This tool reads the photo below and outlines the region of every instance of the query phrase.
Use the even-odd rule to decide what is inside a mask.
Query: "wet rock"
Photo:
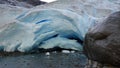
[[[90,30],[86,35],[84,45],[84,51],[86,55],[89,58],[87,59],[93,60],[99,62],[103,64],[109,64],[113,66],[117,66],[120,67],[120,11],[118,12],[116,12],[112,14],[105,20],[101,23],[96,25],[94,28],[90,29]]]

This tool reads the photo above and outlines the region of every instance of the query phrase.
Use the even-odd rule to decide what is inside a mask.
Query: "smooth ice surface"
[[[120,1],[116,0],[117,1],[111,0],[99,0],[101,1],[95,0],[76,0],[72,1],[68,0],[59,0],[59,1],[48,4],[42,6],[38,6],[31,9],[27,9],[20,7],[16,7],[14,10],[13,6],[1,5],[0,8],[0,15],[4,16],[2,17],[0,17],[0,50],[11,52],[9,51],[19,51],[24,52],[31,51],[38,48],[42,48],[47,49],[55,47],[59,47],[67,49],[72,49],[80,51],[82,51],[82,42],[84,39],[84,37],[90,27],[94,26],[96,23],[101,21],[110,14],[116,11],[119,11],[120,9]]]
[[[20,7],[7,5],[5,4],[0,4],[0,28],[4,26],[2,25],[7,25],[5,24],[10,23],[14,21],[16,17],[17,17],[23,13],[24,12],[28,10],[28,9]]]

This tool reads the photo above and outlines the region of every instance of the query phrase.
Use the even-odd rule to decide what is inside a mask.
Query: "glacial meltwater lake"
[[[4,56],[0,56],[0,68],[84,68],[84,67],[87,62],[86,62],[87,60],[85,56],[83,54],[79,53],[63,53],[60,52],[56,53],[50,53],[50,54],[49,56],[44,53],[31,54],[21,55],[16,55]]]

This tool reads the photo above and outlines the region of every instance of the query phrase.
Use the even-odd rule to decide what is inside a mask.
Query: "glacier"
[[[0,4],[0,15],[2,15],[0,18],[0,51],[12,52],[16,51],[25,52],[29,52],[35,49],[43,48],[44,49],[48,49],[56,47],[58,47],[66,49],[71,49],[75,50],[82,51],[82,43],[84,39],[85,35],[90,28],[96,24],[101,21],[108,15],[112,13],[120,10],[120,1],[116,0],[117,1],[107,0],[103,0],[105,1],[99,0],[101,1],[93,0],[77,0],[73,1],[67,0],[60,0],[55,2],[43,5],[37,6],[33,8],[30,9],[16,6],[6,5]],[[102,9],[101,7],[102,5]]]

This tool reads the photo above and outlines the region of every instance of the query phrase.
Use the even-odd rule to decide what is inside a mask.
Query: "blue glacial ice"
[[[31,50],[42,48],[47,49],[57,47],[68,49],[79,50],[77,51],[82,51],[82,42],[84,39],[85,35],[89,29],[90,27],[94,26],[97,21],[100,21],[105,18],[105,16],[115,11],[116,10],[110,8],[106,9],[99,9],[99,6],[97,7],[90,3],[93,3],[88,1],[90,0],[85,0],[88,2],[83,3],[82,0],[79,2],[76,1],[78,0],[75,0],[75,5],[74,3],[70,2],[68,3],[69,0],[65,0],[64,2],[66,3],[62,4],[62,0],[59,3],[59,1],[54,4],[46,5],[41,9],[41,6],[37,6],[37,7],[31,9],[27,9],[18,7],[14,8],[10,6],[6,7],[3,5],[0,6],[0,11],[3,16],[4,17],[0,17],[0,50],[3,51],[12,52],[16,51],[25,52],[33,51]],[[89,5],[93,5],[91,6],[89,8]],[[72,7],[70,4],[72,3]],[[63,6],[65,7],[61,7],[61,5]],[[79,3],[80,3],[82,4],[80,5]],[[108,0],[104,0],[106,1]],[[4,7],[4,11],[3,9]],[[65,2],[66,1],[68,2]],[[78,9],[75,9],[76,8]],[[93,12],[94,11],[96,12]],[[98,12],[100,13],[97,13]]]
[[[23,52],[29,51],[35,48],[42,48],[47,49],[52,48],[57,46],[63,48],[67,49],[82,50],[82,46],[81,42],[83,39],[86,32],[88,28],[87,29],[83,29],[85,28],[89,25],[86,24],[88,23],[83,21],[85,20],[79,15],[73,12],[67,10],[51,9],[42,9],[38,10],[29,11],[17,17],[15,21],[6,25],[7,26],[1,29],[3,29],[0,33],[0,41],[1,45],[0,48],[3,49],[5,50],[3,51],[18,51],[16,50]]]

